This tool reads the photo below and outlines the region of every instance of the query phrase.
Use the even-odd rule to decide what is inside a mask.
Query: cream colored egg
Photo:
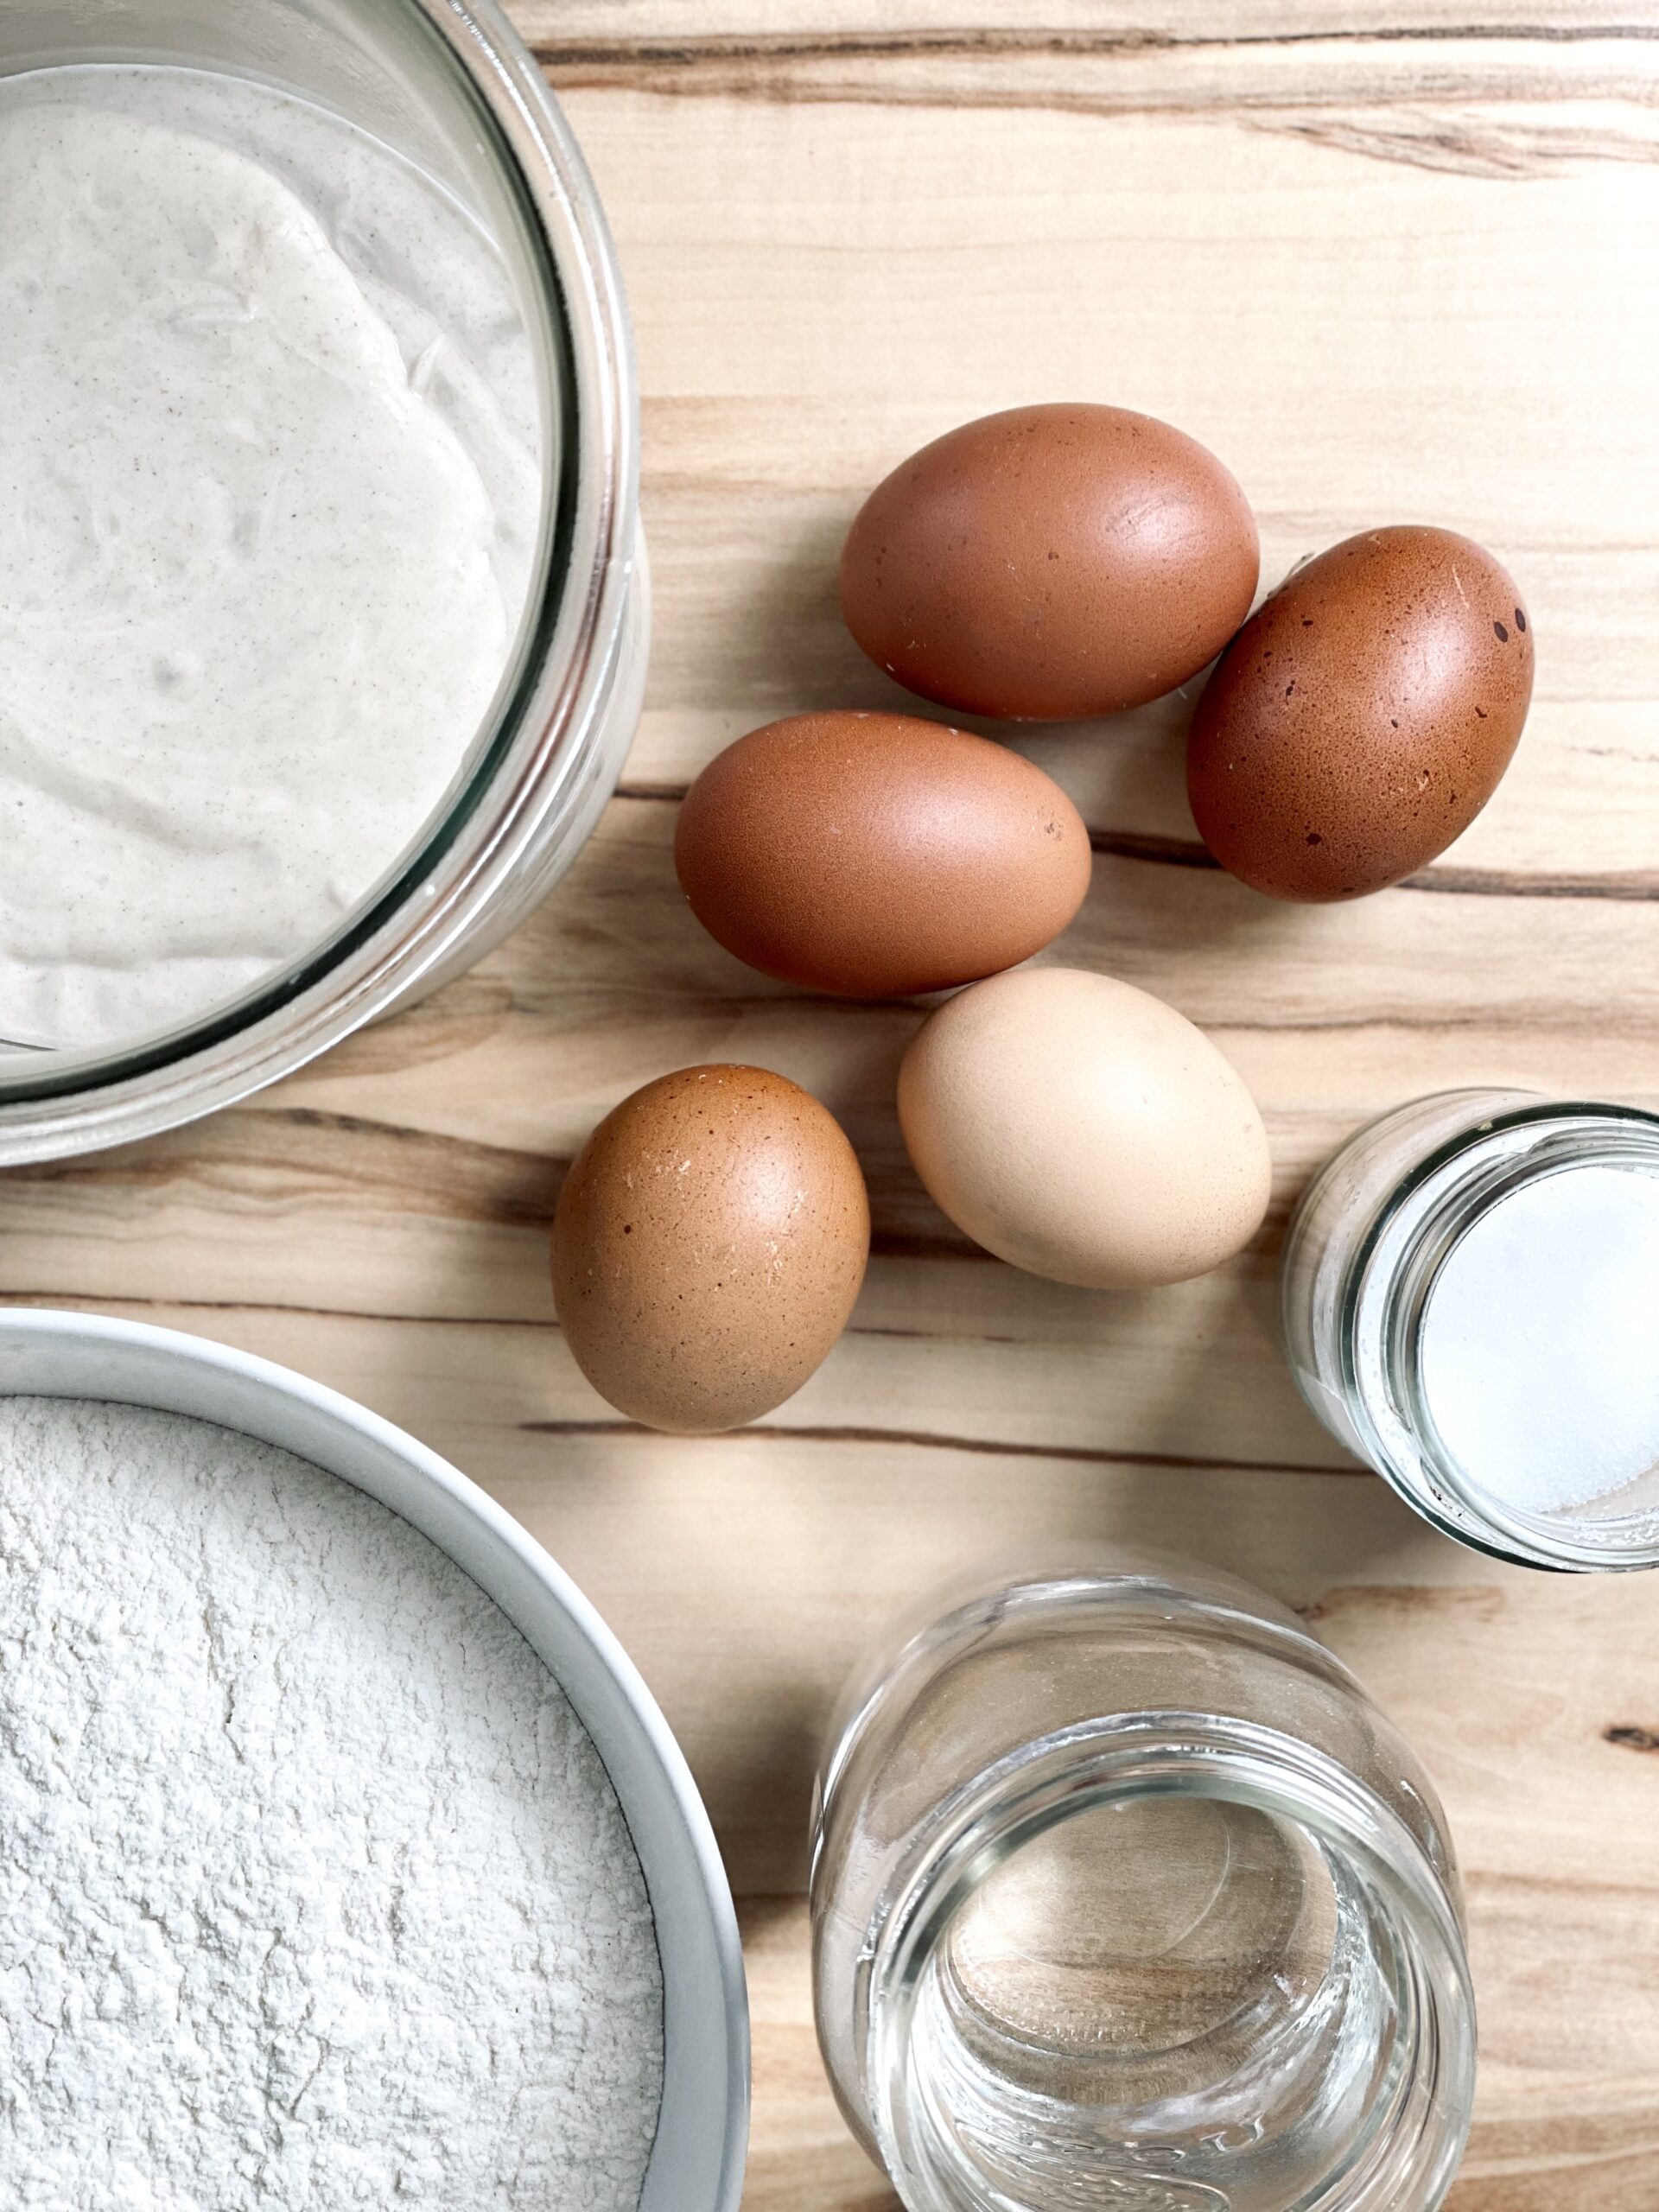
[[[1020,1268],[1077,1287],[1141,1287],[1181,1281],[1212,1268],[1246,1245],[1263,1218],[1270,1189],[1270,1150],[1258,1109],[1237,1072],[1198,1028],[1166,1004],[1129,985],[1090,972],[1047,967],[1007,972],[962,991],[931,1015],[906,1052],[899,1082],[899,1112],[910,1156],[935,1203],[976,1243]]]

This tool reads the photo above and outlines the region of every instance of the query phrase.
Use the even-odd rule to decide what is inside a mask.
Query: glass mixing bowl
[[[532,60],[490,0],[10,0],[0,14],[0,75],[104,64],[213,71],[295,95],[368,134],[434,181],[491,243],[505,272],[532,357],[542,458],[541,510],[527,602],[493,704],[445,798],[417,838],[333,933],[229,999],[168,1030],[83,1050],[67,1039],[0,1046],[0,1165],[58,1157],[146,1136],[248,1095],[472,963],[529,912],[581,849],[616,780],[639,715],[647,649],[648,594],[638,520],[638,394],[627,321],[613,251],[585,162]]]

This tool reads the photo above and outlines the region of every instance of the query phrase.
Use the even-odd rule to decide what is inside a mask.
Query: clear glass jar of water
[[[1659,1565],[1659,1332],[1651,1318],[1659,1262],[1659,1118],[1624,1105],[1551,1101],[1521,1090],[1471,1090],[1438,1094],[1395,1110],[1358,1134],[1314,1179],[1291,1227],[1282,1264],[1283,1323],[1289,1362],[1308,1404],[1335,1437],[1388,1479],[1428,1520],[1461,1541],[1517,1563],[1562,1569],[1627,1569]]]
[[[811,1882],[817,2024],[832,2082],[850,2122],[913,2212],[1420,2212],[1441,2202],[1465,2140],[1474,2078],[1475,2024],[1452,1854],[1439,1801],[1414,1758],[1349,1674],[1289,1612],[1230,1577],[1148,1557],[1103,1554],[973,1586],[882,1645],[848,1690],[820,1783]]]

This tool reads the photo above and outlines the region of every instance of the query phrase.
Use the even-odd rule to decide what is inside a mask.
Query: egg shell
[[[1210,1271],[1246,1244],[1261,1224],[1269,1198],[1271,1160],[1261,1116],[1242,1078],[1204,1034],[1172,1007],[1126,983],[1092,973],[1043,967],[999,976],[962,993],[932,1014],[908,1049],[900,1071],[898,1110],[912,1160],[935,1203],[968,1236],[1014,1266],[1065,1283],[1089,1287],[1135,1287],[1171,1283]]]
[[[999,744],[928,721],[899,715],[835,712],[791,716],[741,738],[705,768],[690,787],[676,827],[675,857],[680,881],[699,920],[728,950],[763,973],[793,984],[842,995],[883,998],[932,991],[985,976],[1023,960],[1049,943],[1074,917],[1088,889],[1092,860],[1087,828],[1067,796],[1041,771]]]
[[[1465,830],[1490,798],[1516,748],[1531,698],[1534,632],[1513,578],[1492,556],[1469,538],[1437,528],[1399,526],[1370,531],[1339,543],[1295,572],[1235,639],[1207,684],[1191,729],[1188,753],[1189,798],[1199,832],[1222,866],[1262,893],[1284,899],[1325,902],[1373,893],[1425,867]]]
[[[1167,423],[1121,408],[1081,404],[1022,407],[970,423],[921,449],[877,486],[855,520],[841,557],[840,586],[844,620],[862,651],[912,691],[958,710],[1014,719],[1065,719],[1117,712],[1146,702],[1186,682],[1217,654],[1249,612],[1259,575],[1255,522],[1240,486],[1209,450]]]
[[[725,1064],[677,1071],[637,1090],[598,1125],[577,1154],[560,1193],[552,1236],[553,1286],[561,1327],[583,1374],[620,1413],[655,1428],[689,1433],[721,1431],[749,1421],[789,1398],[820,1365],[842,1332],[861,1285],[870,1240],[868,1198],[855,1154],[836,1121],[810,1094],[767,1070]]]

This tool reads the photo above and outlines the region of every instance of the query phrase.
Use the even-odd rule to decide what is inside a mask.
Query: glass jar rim
[[[631,335],[613,243],[582,153],[531,56],[494,0],[397,0],[448,55],[521,211],[547,313],[544,335],[557,360],[552,399],[560,416],[556,467],[542,531],[542,558],[513,679],[496,704],[490,735],[415,849],[333,937],[228,1004],[161,1035],[107,1051],[34,1056],[0,1074],[0,1166],[60,1158],[155,1134],[248,1096],[304,1064],[404,998],[442,966],[475,923],[491,892],[579,790],[617,681],[631,594],[638,592],[639,404]]]
[[[871,1650],[843,1687],[826,1730],[832,1752],[818,1782],[818,1815],[826,1818],[871,1719],[912,1662],[925,1664],[939,1639],[979,1631],[989,1624],[988,1605],[999,1626],[1020,1612],[1039,1623],[1073,1597],[1131,1608],[1153,1599],[1202,1605],[1211,1621],[1254,1639],[1282,1643],[1300,1665],[1313,1666],[1348,1694],[1364,1699],[1364,1688],[1336,1653],[1313,1636],[1289,1606],[1229,1571],[1154,1545],[1081,1537],[1063,1546],[1034,1546],[1028,1555],[974,1562],[918,1595],[891,1625],[891,1643]]]
[[[938,2196],[913,2146],[925,2137],[925,2114],[912,2108],[906,2056],[926,1967],[987,1873],[1061,1822],[1103,1806],[1181,1795],[1241,1805],[1284,1821],[1341,1855],[1359,1874],[1393,1931],[1405,1972],[1398,1994],[1411,2031],[1410,2069],[1395,2081],[1390,2117],[1316,2196],[1298,2201],[1327,2212],[1393,2212],[1438,2204],[1454,2175],[1467,2136],[1476,2060],[1474,1997],[1457,1899],[1404,1820],[1365,1783],[1316,1746],[1258,1723],[1213,1713],[1174,1711],[1105,1717],[1065,1728],[988,1769],[970,1790],[940,1809],[869,1934],[871,1965],[864,2031],[872,2120],[880,2153],[914,2212],[965,2212],[974,2199]]]

